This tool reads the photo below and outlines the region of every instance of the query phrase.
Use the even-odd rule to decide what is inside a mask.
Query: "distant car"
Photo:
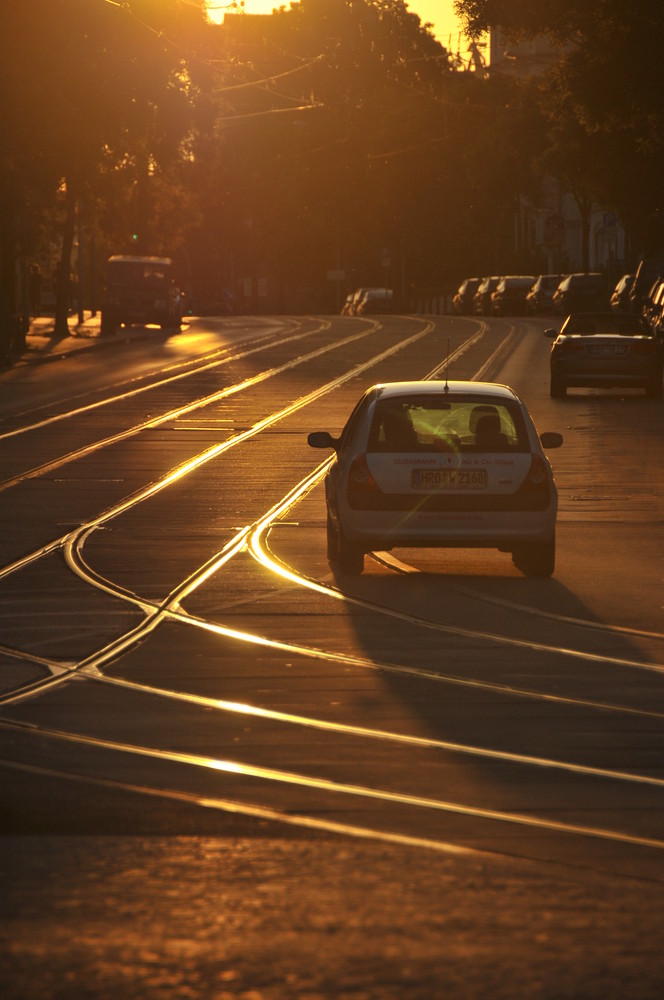
[[[106,293],[101,312],[101,335],[113,334],[119,325],[156,324],[164,328],[180,328],[183,312],[183,297],[174,280],[174,267],[172,258],[149,256],[113,255],[107,261]]]
[[[367,291],[366,287],[360,287],[348,296],[344,307],[346,315],[357,315],[357,309]]]
[[[340,311],[340,315],[352,315],[351,309],[353,304],[354,296],[354,292],[352,292],[347,295],[345,300],[342,306]]]
[[[651,323],[651,330],[658,343],[660,350],[664,351],[664,304],[661,311],[653,319]]]
[[[620,312],[628,311],[630,294],[635,278],[634,274],[625,274],[618,281],[614,289],[610,299],[610,307],[613,311]]]
[[[650,328],[652,328],[661,313],[664,302],[664,279],[659,278],[653,285],[647,295],[643,298],[640,313]]]
[[[355,308],[355,315],[361,316],[372,314],[381,314],[393,312],[393,290],[388,288],[367,288],[363,296],[357,304]]]
[[[568,387],[611,386],[644,388],[649,397],[662,397],[662,352],[657,340],[641,317],[631,313],[621,314],[610,312],[571,314],[565,321],[559,332],[553,329],[545,331],[545,335],[555,338],[550,355],[550,395],[555,398],[564,397]]]
[[[503,316],[512,315],[524,315],[527,310],[526,298],[535,281],[535,276],[531,275],[526,276],[519,275],[515,276],[502,276],[495,289],[491,294],[491,303],[490,310],[493,315]]]
[[[636,270],[634,280],[629,295],[629,311],[640,312],[643,304],[643,300],[657,279],[664,276],[664,257],[653,257],[640,260]]]
[[[554,571],[557,494],[551,468],[542,448],[561,446],[562,436],[553,432],[539,436],[526,407],[512,389],[491,383],[471,382],[416,381],[379,384],[367,390],[354,409],[338,438],[326,431],[309,433],[308,442],[313,448],[332,448],[337,453],[325,478],[327,514],[327,554],[332,567],[353,576],[363,572],[365,552],[403,547],[486,547],[512,553],[513,561],[526,575],[549,576]]]
[[[455,315],[470,315],[473,311],[473,297],[480,283],[480,278],[475,277],[465,279],[458,288],[452,299],[452,310]]]
[[[576,312],[605,310],[608,306],[609,298],[607,291],[605,278],[601,273],[591,272],[568,274],[560,283],[552,298],[553,312],[564,316]]]
[[[557,274],[546,274],[537,276],[526,297],[527,311],[529,315],[545,314],[552,311],[552,298],[560,282],[564,276]]]
[[[491,295],[497,286],[500,280],[500,276],[490,276],[482,278],[473,298],[473,313],[479,315],[489,315],[491,308]]]

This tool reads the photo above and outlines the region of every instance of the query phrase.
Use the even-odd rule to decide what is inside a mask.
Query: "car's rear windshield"
[[[133,261],[114,261],[108,264],[108,281],[115,284],[159,284],[166,283],[171,277],[170,266],[157,262]]]
[[[591,314],[573,314],[564,325],[561,332],[565,334],[587,335],[618,334],[626,336],[646,336],[650,334],[650,330],[643,319],[637,314],[608,313],[600,316],[595,316]]]
[[[530,288],[533,284],[536,278],[528,276],[519,276],[517,277],[509,277],[504,279],[506,289],[507,288],[513,288],[515,289]]]
[[[367,448],[368,452],[485,452],[529,452],[526,430],[520,408],[514,404],[466,398],[452,398],[443,393],[379,399],[376,404]]]
[[[571,276],[571,288],[604,288],[604,277],[600,274],[576,274]]]

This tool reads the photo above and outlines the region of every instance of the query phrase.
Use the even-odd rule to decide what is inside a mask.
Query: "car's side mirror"
[[[320,431],[318,432],[311,432],[308,436],[307,440],[309,445],[314,448],[331,448],[336,449],[339,443],[338,439],[332,437],[330,433],[326,431]]]
[[[548,328],[544,330],[544,336],[552,339],[558,337],[558,331],[552,328]]]
[[[563,435],[557,432],[543,432],[540,436],[540,440],[542,447],[548,449],[560,447],[563,443]]]

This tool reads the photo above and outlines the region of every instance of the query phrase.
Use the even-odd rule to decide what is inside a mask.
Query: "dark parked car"
[[[657,279],[664,276],[664,258],[657,257],[655,258],[645,258],[640,261],[636,271],[629,298],[629,307],[631,311],[640,312],[642,307],[643,301]]]
[[[526,296],[527,310],[530,315],[550,313],[552,310],[552,298],[560,282],[564,276],[559,274],[546,274],[544,275],[539,275]]]
[[[505,276],[501,278],[491,296],[491,314],[496,315],[524,315],[527,310],[526,298],[535,281],[535,275],[519,275],[517,276]]]
[[[351,310],[354,298],[354,292],[349,292],[340,311],[340,315],[352,315]]]
[[[553,329],[545,331],[545,335],[555,338],[550,355],[550,395],[555,398],[564,397],[568,387],[609,386],[644,388],[649,397],[662,397],[662,353],[657,340],[641,317],[632,313],[619,314],[609,311],[598,313],[581,313],[568,316],[559,333]]]
[[[556,314],[565,315],[576,312],[593,311],[600,311],[608,308],[609,300],[605,279],[602,273],[576,273],[568,275],[561,281],[552,298],[553,309]]]
[[[342,308],[342,314],[352,316],[357,314],[357,308],[367,292],[367,288],[361,287],[348,295],[343,307]]]
[[[384,288],[367,288],[364,295],[355,307],[355,316],[362,316],[372,314],[382,314],[389,313],[394,311],[394,298],[392,289]]]
[[[483,277],[473,297],[473,312],[478,315],[489,315],[491,308],[491,295],[497,286],[500,280],[500,276]]]
[[[630,294],[635,278],[634,274],[625,274],[618,281],[611,296],[610,303],[611,309],[618,312],[628,311]]]
[[[664,279],[658,279],[653,285],[649,292],[642,302],[641,315],[645,320],[649,327],[653,326],[661,311],[664,298]]]
[[[480,283],[480,278],[474,277],[465,279],[458,288],[452,299],[452,309],[454,314],[459,315],[467,315],[473,313],[473,298]]]

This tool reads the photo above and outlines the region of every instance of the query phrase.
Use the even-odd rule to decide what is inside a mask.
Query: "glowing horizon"
[[[406,0],[409,10],[419,16],[422,24],[431,24],[435,35],[443,45],[453,51],[462,46],[462,33],[460,23],[453,10],[453,0]],[[220,23],[226,13],[239,12],[243,10],[247,14],[269,14],[282,7],[289,8],[290,2],[281,3],[277,0],[235,0],[235,2],[222,3],[217,0],[208,0],[208,18],[215,23]]]

